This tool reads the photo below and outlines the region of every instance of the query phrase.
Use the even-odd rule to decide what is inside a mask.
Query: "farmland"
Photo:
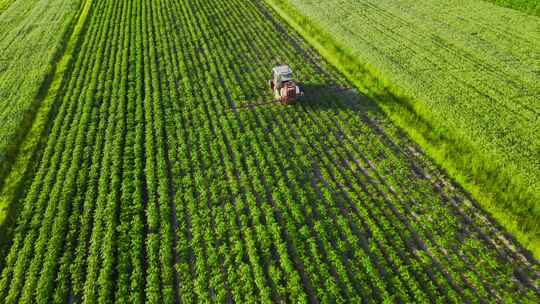
[[[358,81],[366,93],[383,105],[384,110],[419,142],[424,142],[423,147],[470,192],[475,194],[480,203],[536,254],[540,257],[540,146],[539,127],[540,73],[540,18],[479,1],[363,1],[342,1],[280,0],[268,2],[276,4],[286,16],[295,11],[304,15],[296,18],[302,25],[299,30],[306,30],[323,45],[319,49],[345,70],[356,63],[357,69],[349,72],[349,79]],[[388,102],[388,95],[394,96],[394,102]]]
[[[33,147],[29,157],[23,153],[16,159],[0,192],[0,203],[10,207],[9,221],[0,233],[6,239],[0,264],[0,298],[6,303],[58,302],[241,303],[329,303],[340,302],[455,303],[487,301],[537,303],[540,299],[540,265],[459,186],[448,177],[403,131],[394,125],[377,104],[353,88],[349,82],[263,1],[233,0],[97,0],[83,3],[89,14],[67,44],[73,47],[64,72],[51,81],[59,84],[50,106],[39,108],[36,116],[45,118],[22,139],[21,147]],[[272,98],[267,83],[272,66],[289,62],[307,94],[297,105],[253,105]]]
[[[43,94],[43,89],[49,81],[56,68],[55,62],[64,47],[63,42],[65,40],[76,14],[79,10],[80,1],[22,1],[0,0],[0,119],[1,123],[0,128],[0,187],[16,156],[20,140],[31,126],[40,104],[35,102],[38,96]]]
[[[8,8],[9,6],[13,1],[14,0],[0,0],[0,14]]]
[[[540,16],[540,2],[533,0],[486,0],[488,1],[502,6],[519,10],[523,11],[523,12],[538,16]]]

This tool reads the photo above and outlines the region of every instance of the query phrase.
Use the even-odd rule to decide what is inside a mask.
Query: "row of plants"
[[[0,296],[8,303],[44,302],[141,302],[159,303],[236,302],[240,303],[379,302],[476,302],[489,297],[501,301],[532,302],[538,301],[539,270],[499,228],[437,169],[425,156],[408,152],[413,145],[371,102],[355,92],[337,93],[334,86],[349,86],[335,69],[325,62],[262,3],[243,0],[199,0],[117,1],[99,0],[94,5],[84,39],[65,84],[64,93],[37,170],[25,194],[0,279]],[[237,107],[272,98],[265,85],[272,65],[288,62],[308,90],[305,99],[292,106],[272,105],[241,109]]]
[[[537,1],[531,0],[488,0],[486,1],[491,2],[501,6],[510,8],[522,11],[529,14],[537,16],[540,16],[540,5]]]
[[[538,95],[538,77],[528,62],[537,47],[533,41],[537,40],[535,19],[475,1],[462,5],[429,1],[425,3],[407,2],[407,10],[391,1],[374,1],[320,3],[298,0],[282,1],[266,1],[285,18],[329,60],[338,67],[361,90],[379,103],[387,114],[417,142],[490,213],[536,255],[538,251],[538,219],[536,199],[538,195],[538,167],[535,162],[538,144],[535,121],[538,111],[531,101]],[[432,13],[443,10],[448,14]],[[352,14],[358,18],[347,18]]]
[[[0,14],[1,14],[6,10],[7,10],[10,5],[15,1],[11,0],[3,0],[1,1],[0,2]]]
[[[0,47],[3,51],[0,55],[0,99],[2,103],[0,107],[0,164],[0,188],[4,182],[19,151],[19,147],[25,134],[32,125],[36,113],[40,107],[46,88],[50,83],[55,70],[55,65],[59,60],[64,52],[67,41],[76,23],[84,1],[57,1],[49,2],[15,1],[0,1]],[[3,221],[9,207],[0,205],[0,216]]]
[[[60,109],[50,133],[50,139],[44,153],[39,170],[24,203],[24,210],[20,219],[10,253],[17,254],[18,244],[17,240],[20,236],[28,250],[35,246],[34,252],[30,251],[24,253],[34,255],[29,270],[24,270],[28,258],[19,252],[15,262],[15,270],[10,269],[11,263],[6,263],[2,279],[9,281],[10,274],[13,278],[12,287],[9,291],[8,302],[15,302],[22,291],[21,302],[36,298],[46,302],[50,294],[58,265],[58,260],[67,226],[68,216],[71,222],[79,219],[72,207],[73,199],[80,202],[80,196],[93,194],[92,188],[84,193],[74,193],[76,188],[85,186],[85,179],[75,181],[78,175],[84,175],[85,169],[80,171],[83,156],[88,160],[90,147],[99,146],[99,140],[86,142],[86,136],[96,133],[97,123],[92,123],[90,115],[95,115],[97,104],[107,93],[102,91],[103,76],[113,77],[102,72],[99,80],[100,65],[110,53],[110,46],[105,45],[108,26],[104,26],[107,16],[102,19],[97,18],[88,31],[98,33],[84,42],[71,74],[71,81],[66,86]],[[91,224],[91,211],[85,210],[86,215],[81,222],[86,224],[83,228],[88,229],[86,225]],[[26,278],[23,289],[19,288],[15,283]],[[86,197],[85,206],[95,203],[92,198]],[[101,120],[99,128],[102,135],[105,121]],[[93,66],[85,73],[79,73],[87,66]],[[98,158],[102,151],[97,150],[93,159]],[[64,279],[68,269],[62,266]],[[47,262],[41,266],[43,255]],[[76,231],[69,231],[71,238]],[[45,213],[45,218],[40,219],[40,215]],[[35,285],[39,278],[38,289]],[[49,233],[52,224],[54,229]],[[71,227],[76,226],[72,222]],[[82,249],[86,252],[86,246]]]

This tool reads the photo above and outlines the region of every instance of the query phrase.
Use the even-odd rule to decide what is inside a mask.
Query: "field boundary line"
[[[32,122],[30,130],[23,136],[17,149],[17,154],[11,168],[6,174],[6,178],[3,184],[0,184],[0,252],[3,247],[9,238],[7,231],[9,224],[14,218],[13,214],[17,208],[13,203],[22,193],[22,186],[25,185],[25,180],[33,167],[32,163],[37,161],[38,152],[40,148],[45,142],[44,136],[53,118],[55,109],[59,101],[58,96],[60,95],[68,73],[73,63],[74,55],[74,51],[79,47],[81,40],[81,33],[85,30],[93,1],[89,0],[83,0],[80,11],[72,27],[67,31],[70,32],[68,40],[64,42],[64,47],[61,47],[56,57],[58,61],[52,63],[53,68],[48,77],[44,81],[36,97],[36,101],[39,105]]]
[[[534,202],[540,200],[537,195],[521,183],[511,179],[513,169],[498,167],[485,156],[456,130],[452,131],[434,127],[436,121],[431,118],[428,110],[401,93],[398,87],[385,81],[383,75],[367,63],[361,62],[350,54],[349,50],[338,43],[330,36],[284,0],[258,0],[266,3],[270,7],[324,57],[328,62],[334,66],[361,92],[377,103],[388,117],[415,142],[456,182],[472,195],[477,202],[511,233],[515,236],[518,241],[531,252],[536,259],[540,259],[540,227],[532,225],[535,221]],[[517,214],[511,210],[517,200],[530,207],[532,212]]]
[[[0,0],[0,15],[1,15],[13,4],[14,0]]]
[[[536,3],[523,1],[507,0],[482,0],[484,1],[500,7],[510,9],[524,13],[533,16],[540,17],[540,3]]]

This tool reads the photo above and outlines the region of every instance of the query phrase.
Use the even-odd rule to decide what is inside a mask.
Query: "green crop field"
[[[0,0],[0,15],[3,11],[7,10],[7,9],[14,0]]]
[[[333,65],[264,0],[82,0],[74,6],[50,6],[31,23],[51,15],[64,17],[67,23],[53,25],[66,33],[59,47],[60,54],[48,59],[36,48],[36,55],[56,68],[41,75],[42,92],[26,97],[19,112],[34,117],[14,144],[0,186],[0,293],[1,303],[483,303],[538,303],[540,299],[540,263],[414,141],[373,99],[357,91],[355,82]],[[273,65],[289,63],[306,94],[292,106],[266,102],[273,97],[267,83]],[[0,19],[15,13],[13,3]],[[11,116],[9,107],[1,107],[0,114]],[[12,136],[6,123],[1,136]],[[23,89],[36,90],[32,82]]]
[[[532,15],[540,16],[540,2],[536,0],[484,0],[486,1],[494,3],[502,6],[519,10]]]
[[[385,111],[414,137],[426,150],[470,192],[527,247],[540,258],[540,102],[540,18],[480,1],[371,1],[357,1],[267,0],[288,17],[296,20],[296,28],[320,43],[318,49],[348,73],[348,78],[363,87],[364,92],[382,104]],[[388,93],[394,98],[389,103]]]
[[[39,95],[43,95],[52,75],[57,67],[53,64],[65,47],[64,42],[69,34],[75,17],[79,9],[80,1],[53,0],[49,1],[34,1],[26,0],[22,1],[0,0],[0,146],[0,187],[16,156],[19,145],[24,135],[31,126],[40,103],[35,101],[40,100]],[[9,7],[7,12],[1,12]]]

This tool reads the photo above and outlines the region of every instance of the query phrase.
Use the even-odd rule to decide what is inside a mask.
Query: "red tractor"
[[[288,65],[280,65],[282,66],[277,66],[272,69],[272,78],[269,82],[270,87],[274,93],[274,99],[284,104],[291,104],[295,102],[298,98],[304,95],[304,94],[298,85],[293,81],[292,71]]]

